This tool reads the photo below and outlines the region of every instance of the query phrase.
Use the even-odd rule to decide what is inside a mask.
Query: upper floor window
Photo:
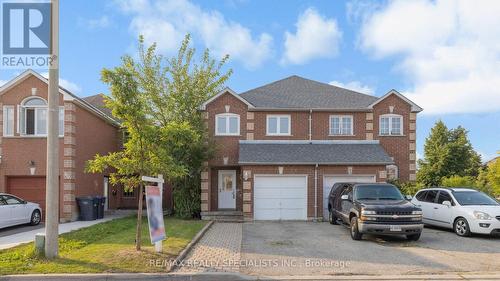
[[[391,114],[384,114],[386,115],[381,115],[379,121],[379,134],[382,135],[402,135],[403,133],[403,119],[401,115]]]
[[[240,133],[240,116],[236,114],[228,113],[223,113],[225,114],[220,114],[216,115],[216,120],[215,129],[216,135],[239,135]]]
[[[33,97],[26,100],[19,106],[18,111],[19,116],[18,121],[19,130],[21,135],[46,136],[47,134],[47,130],[48,110],[46,101],[44,99],[37,97]],[[59,110],[59,135],[62,136],[64,135],[64,107],[60,105]]]
[[[3,136],[13,136],[14,134],[14,106],[3,106]]]
[[[291,119],[290,115],[268,115],[267,118],[267,129],[266,134],[269,135],[290,135],[291,133]]]
[[[330,135],[353,135],[353,117],[349,115],[342,116],[338,115],[334,115],[330,116]]]

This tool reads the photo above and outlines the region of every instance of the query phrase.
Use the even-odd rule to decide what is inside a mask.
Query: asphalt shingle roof
[[[240,143],[239,148],[239,163],[242,164],[365,164],[369,165],[379,164],[384,165],[393,163],[393,160],[379,144],[370,143],[364,144],[359,143],[355,144],[333,143],[299,143],[295,144],[291,143]]]
[[[116,120],[113,116],[111,110],[105,106],[105,100],[104,102],[105,96],[104,94],[98,94],[96,95],[90,96],[83,98],[81,98],[85,101],[98,109],[109,117],[115,120]]]
[[[331,109],[365,109],[379,98],[372,96],[360,93],[328,84],[315,81],[294,75],[289,77],[245,92],[239,95],[258,108],[273,108],[322,109],[326,108]]]

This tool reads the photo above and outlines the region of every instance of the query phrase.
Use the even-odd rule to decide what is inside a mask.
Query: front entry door
[[[236,170],[220,170],[218,173],[218,209],[236,209]]]

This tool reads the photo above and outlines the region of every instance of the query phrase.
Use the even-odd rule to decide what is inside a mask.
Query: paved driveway
[[[333,226],[327,223],[291,222],[256,222],[243,224],[240,270],[242,274],[261,275],[314,275],[347,274],[406,274],[437,273],[463,271],[485,272],[492,271],[500,271],[500,239],[487,237],[462,238],[449,231],[431,228],[425,228],[421,239],[417,242],[409,242],[402,238],[365,236],[363,241],[353,241],[350,237],[348,229],[342,226]]]

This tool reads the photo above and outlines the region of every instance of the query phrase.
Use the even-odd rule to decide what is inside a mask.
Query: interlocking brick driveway
[[[211,227],[194,247],[183,262],[183,266],[178,269],[178,272],[220,272],[224,271],[235,272],[239,271],[239,265],[241,249],[242,235],[242,223],[214,223]]]

